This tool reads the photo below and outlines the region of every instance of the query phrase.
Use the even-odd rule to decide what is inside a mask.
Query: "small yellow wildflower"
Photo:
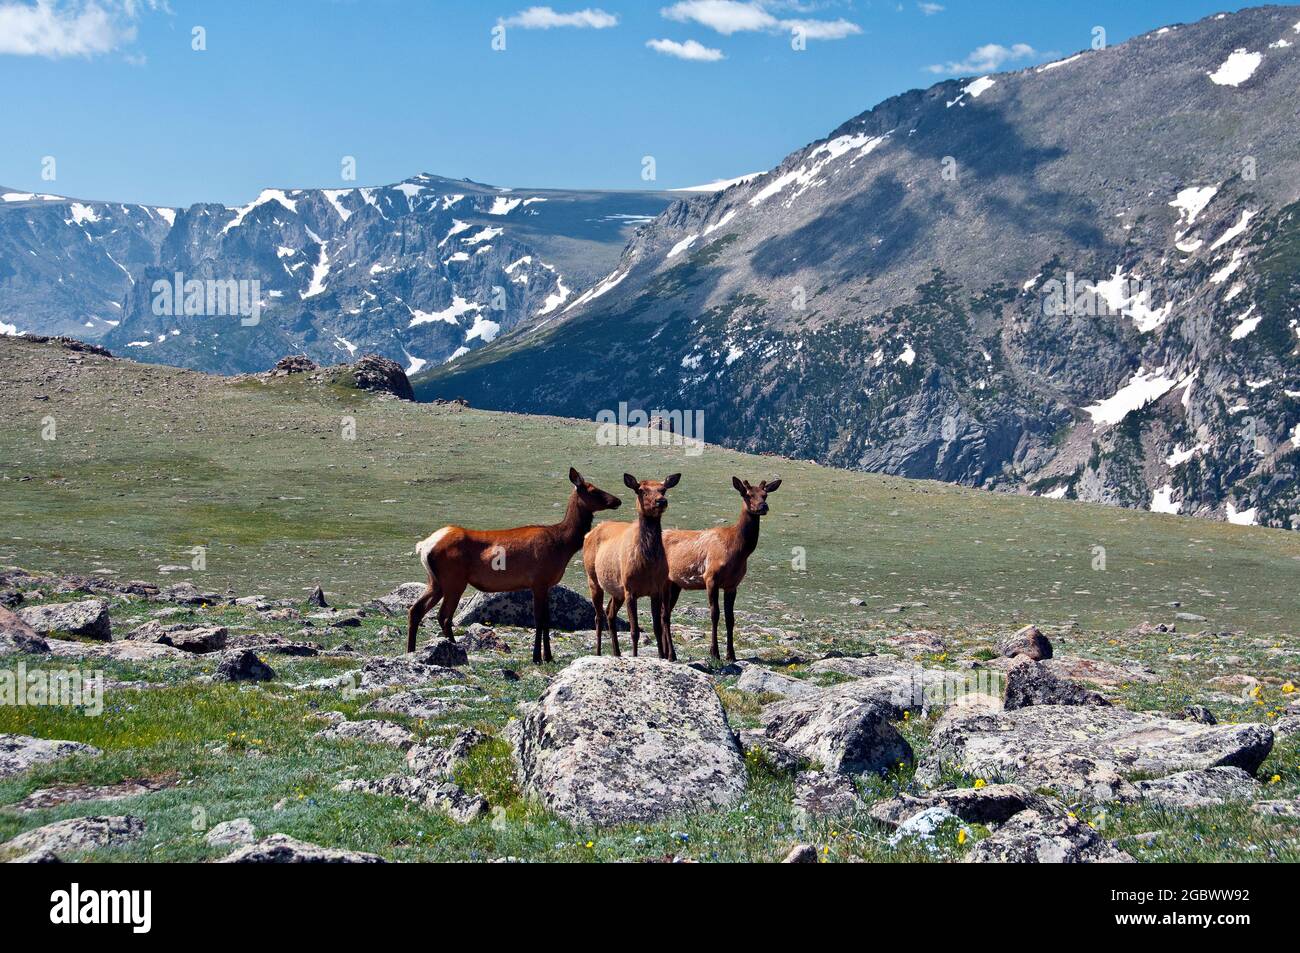
[[[592,841],[588,841],[585,845],[586,848],[590,849],[594,847],[594,842]]]
[[[980,789],[986,786],[986,782],[984,778],[979,778],[975,780],[973,787],[976,789]]]
[[[1281,779],[1280,774],[1275,774],[1270,777],[1269,782],[1271,784],[1275,784],[1280,783]]]
[[[1289,680],[1280,687],[1283,694],[1293,694],[1296,690],[1295,685]]]
[[[965,843],[967,838],[967,833],[965,829],[963,829],[958,832],[957,837],[957,842],[960,846]]]

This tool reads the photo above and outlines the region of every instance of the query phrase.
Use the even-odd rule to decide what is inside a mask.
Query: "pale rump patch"
[[[448,526],[436,531],[428,537],[417,544],[416,551],[420,558],[422,563],[427,564],[429,554],[443,537],[451,531],[452,527]]]

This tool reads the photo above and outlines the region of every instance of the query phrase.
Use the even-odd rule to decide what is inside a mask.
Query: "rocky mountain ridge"
[[[1300,528],[1300,277],[1300,149],[1294,91],[1300,84],[1300,7],[1271,6],[1166,27],[1118,44],[1013,73],[949,81],[893,97],[790,156],[769,172],[714,194],[678,201],[636,235],[611,273],[557,313],[415,381],[420,396],[464,396],[478,406],[590,418],[623,402],[634,408],[704,410],[707,440],[873,471],[1279,527]]]

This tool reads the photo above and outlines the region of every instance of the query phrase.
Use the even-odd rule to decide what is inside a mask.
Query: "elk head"
[[[663,481],[638,481],[633,475],[625,473],[623,479],[625,485],[636,493],[639,514],[648,519],[659,520],[668,507],[666,492],[679,482],[681,473],[672,474]]]
[[[569,471],[569,480],[574,485],[580,506],[589,512],[611,509],[617,509],[621,504],[621,500],[617,497],[598,488],[593,484],[586,481],[576,469],[571,467]]]
[[[745,510],[751,515],[756,517],[766,515],[768,511],[768,505],[766,499],[768,494],[778,489],[782,481],[778,479],[771,482],[763,481],[757,486],[752,486],[747,482],[733,476],[732,485],[741,495],[744,500]]]

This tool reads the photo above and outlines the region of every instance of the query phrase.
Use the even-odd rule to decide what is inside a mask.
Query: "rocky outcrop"
[[[1058,677],[1050,669],[1024,656],[1007,670],[1004,691],[1004,709],[1013,710],[1032,706],[1069,705],[1106,707],[1111,703],[1099,694],[1067,679]]]
[[[985,779],[1020,783],[1032,787],[1047,787],[1104,797],[1132,795],[1123,775],[1162,776],[1184,771],[1231,765],[1253,774],[1272,748],[1273,734],[1266,726],[1253,724],[1211,726],[1113,707],[1033,706],[1001,713],[945,716],[938,721],[916,775],[924,783],[935,783],[944,767]]]
[[[767,706],[763,711],[764,729],[767,736],[827,770],[846,774],[873,773],[882,774],[913,763],[912,749],[890,722],[894,714],[890,708],[875,701],[863,701],[843,695],[832,695],[820,699],[782,702]]]
[[[273,834],[256,843],[241,848],[217,862],[226,863],[385,863],[383,858],[375,854],[329,848],[301,841],[283,834]]]
[[[754,693],[768,693],[777,694],[789,699],[805,699],[819,697],[825,693],[823,689],[815,684],[775,673],[760,665],[746,664],[735,686],[739,690]]]
[[[1144,800],[1167,807],[1187,809],[1218,805],[1233,801],[1248,801],[1255,795],[1259,787],[1252,775],[1237,767],[1214,767],[1209,769],[1179,772],[1160,778],[1135,782],[1137,795]]]
[[[998,650],[1003,657],[1023,657],[1036,661],[1052,658],[1053,650],[1051,643],[1036,626],[1027,625],[999,643]]]
[[[266,681],[276,678],[276,672],[258,657],[254,651],[246,649],[238,649],[226,653],[221,659],[213,676],[214,681],[242,682],[247,681]]]
[[[390,395],[403,400],[414,401],[414,395],[410,382],[402,366],[391,360],[375,354],[368,354],[353,363],[341,365],[330,372],[333,378],[357,389],[374,393]]]
[[[855,813],[865,807],[852,780],[847,775],[823,772],[804,771],[795,776],[794,806],[796,813],[806,818],[835,816]]]
[[[455,616],[454,623],[458,626],[467,626],[475,622],[484,624],[534,628],[533,599],[530,590],[504,593],[477,593],[463,604]],[[591,601],[566,586],[557,586],[551,589],[549,602],[551,629],[563,631],[588,630],[594,628],[594,608]]]
[[[211,828],[204,837],[205,841],[209,846],[227,848],[240,847],[252,844],[256,841],[256,830],[250,819],[242,817],[219,823]]]
[[[92,746],[77,742],[62,740],[49,740],[15,734],[0,734],[0,779],[17,775],[37,765],[76,755],[97,756],[101,754],[100,750]]]
[[[375,719],[353,721],[345,721],[332,725],[318,733],[318,737],[328,740],[362,741],[366,743],[386,745],[405,751],[415,743],[415,737],[408,729],[394,722]]]
[[[49,651],[48,643],[38,632],[7,608],[0,606],[0,653],[13,652],[21,652],[39,654]]]
[[[721,808],[734,803],[744,792],[747,772],[720,702],[708,677],[689,668],[654,659],[586,656],[566,667],[512,727],[511,735],[521,786],[558,814],[573,821],[601,825],[645,821]]]
[[[393,775],[376,780],[360,779],[345,780],[334,787],[337,792],[360,792],[379,796],[400,798],[412,802],[428,809],[442,811],[459,823],[468,823],[487,813],[489,806],[485,798],[476,794],[468,794],[457,785],[449,781],[440,781],[417,776]]]
[[[51,852],[57,856],[81,853],[136,840],[144,833],[145,823],[140,817],[128,816],[93,816],[76,818],[55,822],[21,834],[0,845],[0,856],[11,859],[34,853]]]
[[[1026,810],[1016,814],[991,835],[974,846],[964,860],[973,863],[1125,863],[1134,862],[1131,857],[1108,841],[1086,824],[1063,813],[1043,813],[1033,810]]]
[[[112,637],[111,625],[107,603],[98,599],[73,602],[44,604],[21,607],[17,613],[18,617],[40,635],[61,633],[108,642]]]
[[[1023,786],[1012,784],[994,784],[977,787],[937,791],[920,796],[901,793],[896,797],[874,803],[870,809],[871,818],[889,827],[895,828],[913,816],[927,809],[939,807],[963,821],[987,825],[1001,824],[1021,811],[1034,808],[1046,811],[1050,810],[1046,799],[1033,793]]]
[[[405,615],[418,598],[427,590],[427,584],[420,582],[407,582],[399,585],[390,592],[371,601],[367,607],[390,615]]]

